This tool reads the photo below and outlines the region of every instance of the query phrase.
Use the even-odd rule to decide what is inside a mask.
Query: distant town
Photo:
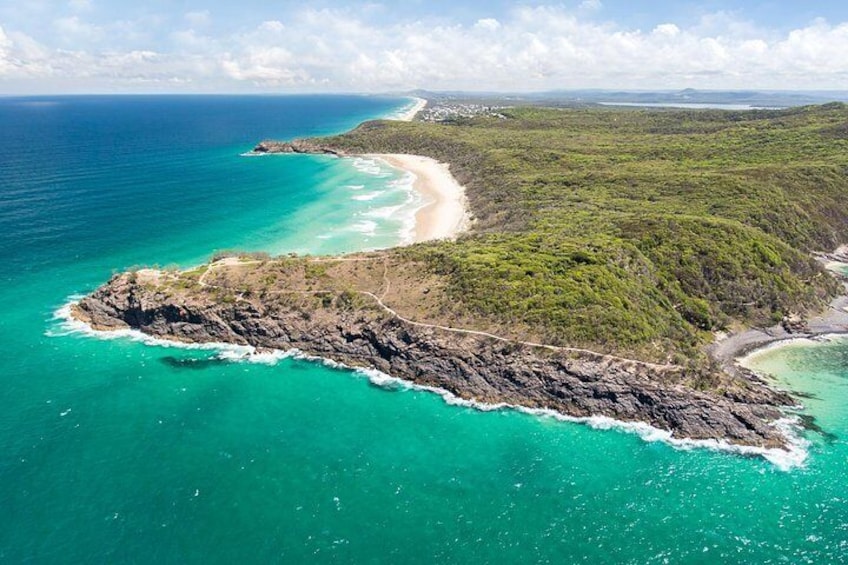
[[[474,103],[467,103],[458,101],[442,100],[428,102],[430,103],[416,116],[418,120],[430,122],[447,122],[484,115],[506,119],[506,116],[499,112],[509,106],[497,106]]]
[[[615,91],[593,90],[556,91],[536,93],[437,92],[418,90],[402,94],[427,99],[427,106],[417,114],[416,119],[428,122],[451,122],[483,115],[505,118],[501,111],[507,108],[529,106],[563,108],[595,107],[612,105],[644,107],[744,109],[765,108],[781,108],[824,103],[832,101],[848,101],[848,92],[736,91],[710,91],[686,89],[675,91]]]

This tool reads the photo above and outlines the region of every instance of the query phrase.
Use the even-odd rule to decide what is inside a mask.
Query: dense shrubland
[[[369,121],[350,133],[321,141],[349,152],[388,152],[424,154],[449,163],[455,176],[465,185],[476,222],[474,232],[454,242],[429,243],[393,251],[400,257],[425,262],[433,272],[447,277],[447,302],[457,317],[481,319],[526,331],[550,341],[633,353],[655,358],[671,354],[693,357],[710,333],[733,323],[767,324],[788,313],[818,309],[839,287],[810,256],[810,251],[829,250],[848,239],[848,108],[840,104],[776,111],[730,112],[591,109],[569,110],[526,108],[505,111],[508,119],[480,118],[447,125]]]

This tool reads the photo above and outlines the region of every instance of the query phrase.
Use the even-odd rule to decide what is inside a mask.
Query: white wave
[[[413,173],[408,171],[404,171],[402,176],[396,179],[386,182],[387,186],[404,190],[406,192],[410,192],[414,188],[414,184],[418,177]]]
[[[366,212],[362,213],[363,217],[379,219],[385,220],[390,218],[395,215],[399,211],[403,209],[405,205],[397,205],[395,206],[389,206],[373,209]]]
[[[137,330],[129,329],[103,331],[94,329],[84,323],[73,318],[70,313],[71,306],[78,298],[61,307],[54,313],[54,319],[59,321],[64,331],[60,332],[47,332],[48,336],[55,337],[72,335],[76,334],[103,340],[128,339],[148,346],[217,352],[215,357],[220,360],[232,362],[245,362],[268,365],[276,365],[280,360],[293,357],[298,354],[298,350],[257,350],[254,346],[233,344],[221,342],[188,343],[154,337]]]
[[[369,220],[363,220],[356,223],[351,226],[352,229],[357,232],[366,235],[371,236],[375,235],[378,225],[375,221]]]
[[[669,431],[660,429],[643,422],[626,422],[603,416],[574,417],[565,415],[550,409],[536,409],[503,403],[490,404],[461,398],[446,390],[435,387],[418,385],[381,372],[375,369],[355,369],[356,372],[366,377],[376,386],[393,389],[409,389],[425,391],[437,394],[449,405],[465,407],[481,411],[513,410],[538,417],[552,418],[559,421],[583,424],[597,430],[616,430],[636,434],[646,443],[661,442],[680,450],[706,449],[712,451],[725,452],[748,456],[758,456],[764,458],[781,470],[786,471],[803,466],[808,456],[809,442],[797,434],[800,428],[798,418],[784,418],[774,423],[789,441],[788,449],[770,448],[762,448],[732,444],[724,440],[677,438]]]
[[[419,112],[426,106],[427,102],[425,99],[414,97],[416,98],[410,98],[410,103],[386,117],[388,120],[411,121],[415,116]]]
[[[189,343],[154,337],[134,329],[108,330],[95,330],[85,323],[74,318],[71,314],[71,307],[83,296],[75,295],[53,313],[52,319],[59,324],[60,331],[49,330],[45,333],[51,337],[62,337],[72,335],[77,335],[104,340],[126,339],[150,346],[216,352],[216,358],[224,361],[237,362],[245,362],[268,365],[276,365],[280,360],[301,357],[301,352],[296,349],[285,350],[273,349],[265,349],[259,350],[251,345],[240,345],[221,342]]]
[[[415,188],[416,175],[412,172],[394,168],[383,160],[375,159],[383,164],[389,170],[401,173],[399,177],[389,180],[385,183],[386,191],[374,192],[353,196],[353,200],[364,201],[370,201],[380,196],[401,193],[405,195],[404,202],[399,205],[388,206],[370,210],[361,216],[383,220],[393,220],[400,223],[400,228],[397,233],[399,240],[398,245],[408,245],[414,241],[417,213],[426,203],[422,195]],[[393,176],[391,173],[385,176]]]
[[[58,329],[49,329],[44,333],[49,337],[61,337],[77,335],[104,340],[126,339],[152,346],[191,350],[216,351],[220,359],[251,361],[266,363],[269,355],[277,355],[277,353],[259,352],[255,347],[247,345],[241,345],[219,342],[197,343],[189,343],[154,337],[134,329],[110,330],[106,331],[93,329],[87,324],[74,318],[71,314],[71,307],[82,298],[81,294],[70,297],[69,301],[54,312],[52,318],[57,325]]]
[[[404,216],[401,222],[401,227],[398,233],[401,245],[409,245],[415,241],[416,225],[416,219],[417,211],[421,208],[417,207],[410,210],[409,213]]]
[[[399,208],[394,217],[400,221],[401,227],[398,233],[400,240],[400,245],[407,245],[413,243],[415,234],[416,222],[416,217],[419,210],[427,204],[422,194],[415,189],[414,184],[417,178],[413,173],[408,172],[402,177],[388,183],[396,188],[405,192],[406,196],[404,203]]]
[[[291,358],[296,356],[298,350],[290,350],[286,351],[280,350],[260,351],[254,350],[247,353],[243,353],[231,350],[224,350],[219,352],[216,357],[221,360],[233,362],[246,362],[274,366],[281,360]]]
[[[379,161],[372,159],[361,157],[354,157],[351,161],[352,166],[359,172],[374,176],[378,176],[384,174],[384,171]]]
[[[132,329],[105,331],[95,330],[71,316],[71,306],[79,300],[82,296],[72,296],[69,301],[54,312],[53,318],[61,324],[62,332],[47,332],[51,336],[82,335],[103,339],[129,339],[153,346],[217,351],[220,359],[235,362],[247,362],[274,365],[283,359],[298,359],[318,362],[329,368],[347,370],[368,378],[371,383],[382,388],[393,390],[417,390],[438,394],[449,405],[465,407],[481,411],[513,410],[537,417],[546,417],[566,422],[583,424],[598,430],[617,430],[635,434],[646,442],[661,442],[681,450],[704,449],[741,455],[762,457],[783,472],[804,466],[808,456],[809,442],[799,435],[800,427],[798,418],[786,417],[773,423],[789,441],[787,449],[735,445],[723,440],[699,440],[674,437],[672,433],[642,422],[626,422],[603,416],[573,417],[548,409],[535,409],[503,403],[487,403],[464,399],[444,389],[416,384],[371,368],[354,368],[330,359],[309,355],[298,349],[257,351],[255,347],[214,342],[197,344],[179,342],[153,337]]]
[[[376,191],[368,193],[353,196],[351,200],[360,201],[370,201],[375,199],[384,194],[384,191]]]
[[[382,222],[389,220],[400,224],[400,228],[397,232],[400,246],[413,243],[416,224],[416,215],[424,203],[424,197],[413,187],[417,177],[412,173],[405,171],[401,176],[385,182],[385,190],[372,191],[352,196],[353,200],[364,202],[372,201],[380,197],[404,194],[404,203],[374,208],[360,214],[361,217],[370,218]],[[376,229],[358,223],[354,229],[372,235],[376,234]]]
[[[356,191],[365,188],[365,185],[361,184],[357,185],[347,185],[343,188],[347,188],[347,189]]]

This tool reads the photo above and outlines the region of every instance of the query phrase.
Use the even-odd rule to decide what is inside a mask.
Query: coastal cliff
[[[758,382],[737,380],[725,391],[695,390],[690,384],[694,376],[681,367],[664,366],[586,353],[552,350],[412,324],[364,301],[353,307],[348,293],[300,297],[296,300],[273,300],[241,297],[225,299],[206,287],[158,283],[123,273],[74,307],[74,316],[99,330],[134,328],[160,338],[196,343],[221,342],[249,345],[262,349],[294,349],[356,367],[370,367],[414,383],[447,390],[459,397],[479,402],[548,409],[573,417],[606,416],[623,421],[644,422],[671,432],[678,438],[726,440],[731,443],[761,447],[783,447],[785,439],[772,422],[782,416],[778,406],[793,403],[789,397]]]

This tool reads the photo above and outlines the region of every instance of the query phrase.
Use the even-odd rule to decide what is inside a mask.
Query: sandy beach
[[[470,221],[464,189],[451,174],[448,165],[427,157],[402,154],[371,154],[366,157],[381,159],[391,166],[410,172],[415,176],[414,187],[422,196],[425,204],[416,212],[413,241],[418,242],[456,237],[460,233],[468,229]]]
[[[848,334],[848,283],[845,283],[844,294],[833,299],[825,311],[807,320],[807,330],[790,333],[780,324],[765,328],[752,328],[736,333],[719,335],[715,342],[708,347],[708,353],[728,371],[737,371],[740,364],[744,365],[744,357],[769,347],[774,347],[800,340],[814,340],[837,334]]]
[[[408,110],[393,119],[400,121],[412,121],[419,112],[424,109],[427,103],[427,100],[421,98],[417,98],[413,99],[416,101],[415,105]]]

